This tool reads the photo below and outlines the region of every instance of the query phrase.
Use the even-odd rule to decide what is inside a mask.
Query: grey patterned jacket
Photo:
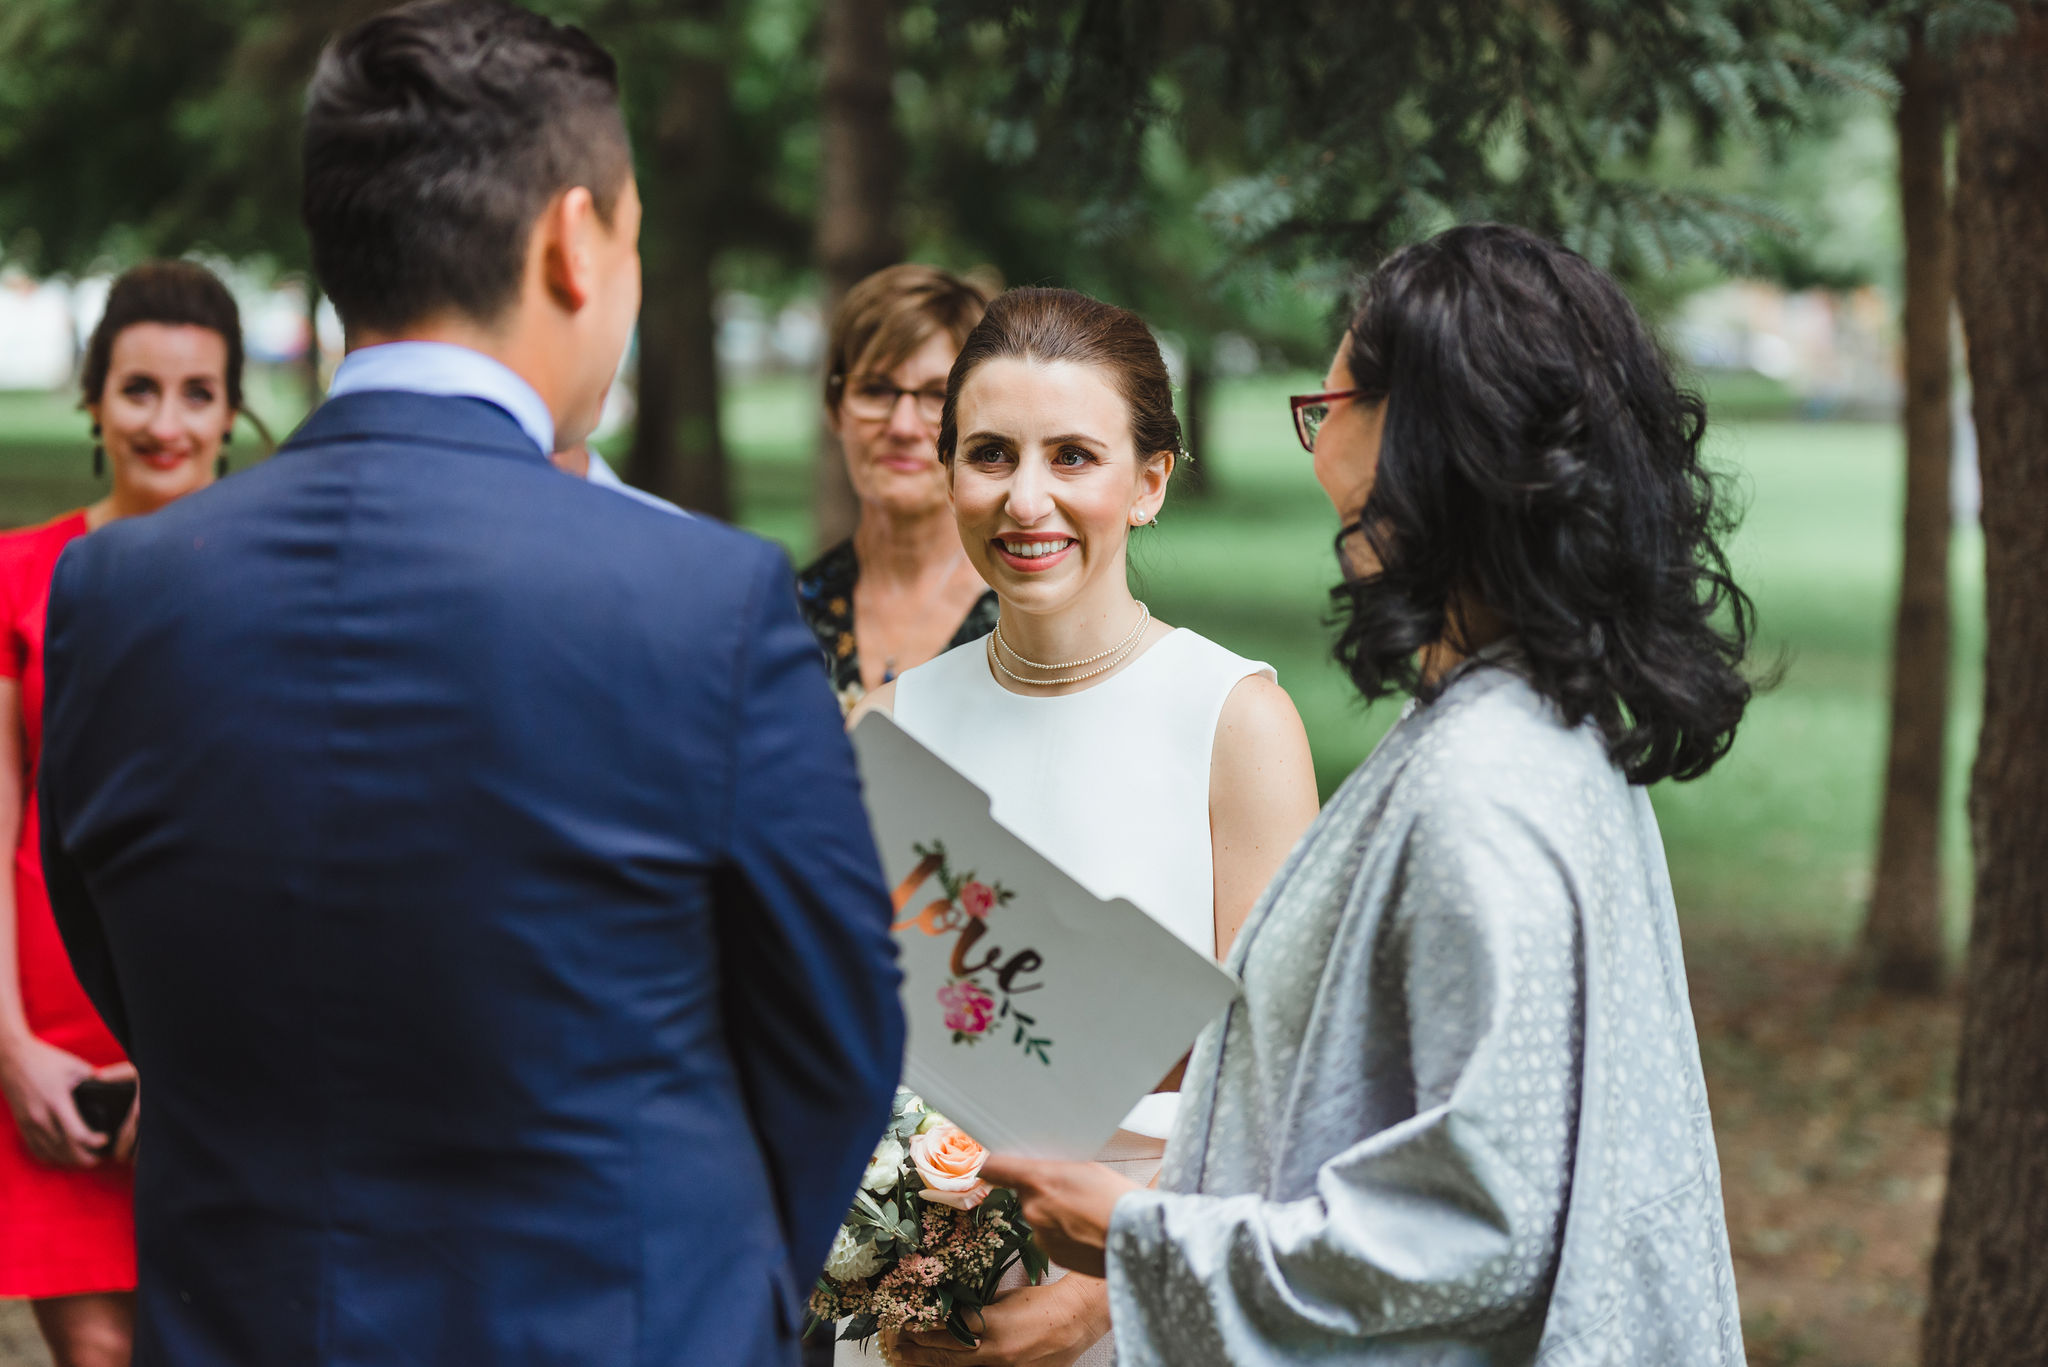
[[[1433,704],[1411,709],[1331,801],[1252,914],[1229,959],[1245,993],[1198,1041],[1160,1187],[1119,1201],[1109,1239],[1109,1275],[1120,1362],[1138,1367],[1283,1364],[1545,1364],[1551,1367],[1732,1367],[1744,1358],[1716,1156],[1661,841],[1647,794],[1624,781],[1592,728],[1569,729],[1511,666],[1512,653],[1492,652],[1469,664]]]

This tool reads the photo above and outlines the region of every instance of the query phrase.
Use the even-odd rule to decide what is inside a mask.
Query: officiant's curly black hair
[[[632,169],[614,59],[585,33],[500,0],[421,0],[372,18],[339,36],[324,49],[309,85],[304,132],[302,214],[310,236],[315,273],[347,327],[393,332],[444,311],[488,323],[516,301],[532,226],[556,194],[579,185],[589,190],[599,218],[609,226]]]
[[[1726,753],[1753,689],[1740,668],[1753,634],[1754,606],[1733,578],[1722,544],[1738,517],[1723,486],[1701,457],[1705,404],[1676,383],[1666,357],[1616,282],[1581,257],[1520,228],[1470,224],[1398,252],[1368,280],[1349,329],[1346,357],[1361,402],[1387,401],[1377,474],[1361,516],[1378,568],[1332,591],[1341,628],[1334,655],[1368,699],[1399,689],[1430,696],[1417,651],[1442,637],[1458,647],[1458,603],[1482,603],[1519,643],[1525,674],[1573,725],[1592,718],[1631,783],[1699,777]]]

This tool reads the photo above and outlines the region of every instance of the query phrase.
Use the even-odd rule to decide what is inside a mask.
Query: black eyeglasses
[[[838,380],[843,408],[853,416],[870,420],[887,420],[894,414],[901,399],[907,396],[912,399],[918,416],[926,423],[936,425],[942,420],[945,392],[944,387],[909,390],[901,388],[883,378],[870,375]]]
[[[1298,437],[1304,448],[1313,454],[1317,435],[1329,416],[1335,402],[1356,397],[1364,391],[1358,388],[1295,396],[1289,400]]]

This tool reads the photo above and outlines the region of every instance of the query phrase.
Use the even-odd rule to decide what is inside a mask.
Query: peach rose
[[[919,1193],[923,1199],[962,1210],[973,1210],[990,1194],[993,1188],[979,1177],[988,1153],[982,1146],[952,1123],[941,1123],[912,1138],[910,1148],[913,1165],[927,1187]]]

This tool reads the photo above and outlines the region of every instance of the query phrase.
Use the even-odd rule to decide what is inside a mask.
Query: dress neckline
[[[986,658],[987,646],[981,644],[976,665],[976,675],[998,694],[1027,705],[1043,705],[1073,702],[1099,694],[1135,672],[1148,660],[1157,655],[1172,642],[1189,632],[1189,628],[1171,628],[1167,636],[1155,642],[1118,671],[1088,688],[1069,694],[1027,694],[1008,689],[997,679]]]

